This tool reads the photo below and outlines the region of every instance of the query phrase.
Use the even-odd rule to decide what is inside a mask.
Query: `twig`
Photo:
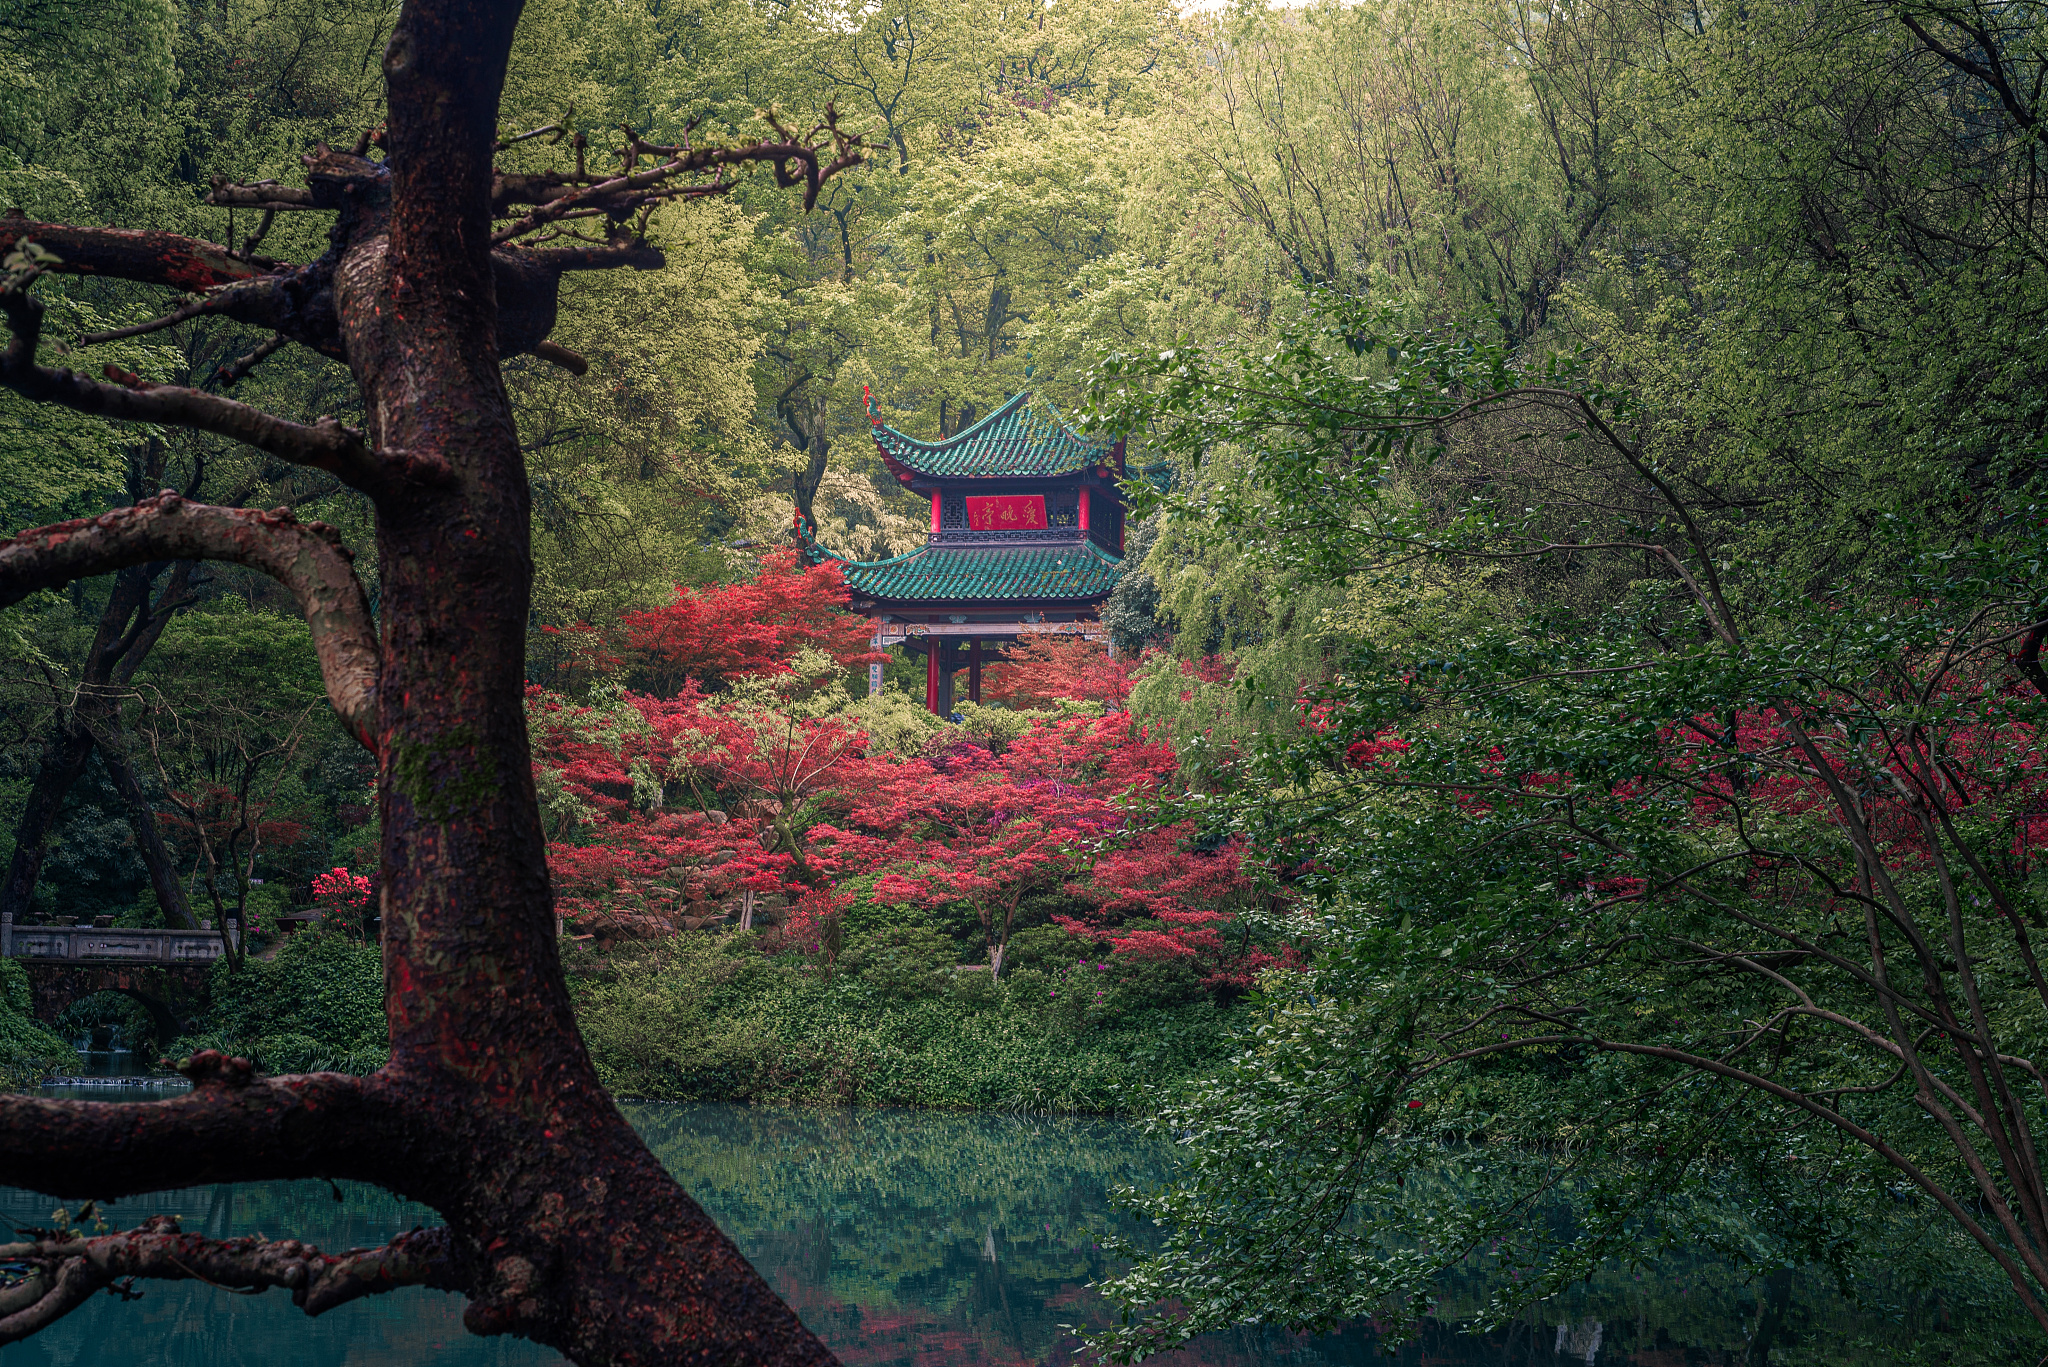
[[[223,388],[230,388],[253,371],[256,366],[288,344],[288,340],[281,332],[273,335],[249,353],[217,369],[213,380]]]

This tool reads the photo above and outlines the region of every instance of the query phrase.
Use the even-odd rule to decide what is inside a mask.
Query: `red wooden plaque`
[[[1040,495],[966,497],[965,501],[969,528],[982,531],[1043,529],[1048,527],[1044,496]]]

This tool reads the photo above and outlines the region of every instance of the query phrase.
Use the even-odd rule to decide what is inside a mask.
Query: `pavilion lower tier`
[[[925,705],[940,717],[952,714],[955,704],[955,673],[964,668],[968,673],[967,700],[979,704],[984,664],[1001,658],[1000,645],[1025,636],[1063,635],[1095,640],[1108,639],[1108,630],[1100,622],[1090,620],[1053,622],[998,621],[921,623],[897,621],[879,622],[869,644],[877,650],[900,646],[910,653],[924,655],[926,666]],[[881,665],[870,668],[870,694],[881,690]],[[985,641],[997,648],[988,650]]]

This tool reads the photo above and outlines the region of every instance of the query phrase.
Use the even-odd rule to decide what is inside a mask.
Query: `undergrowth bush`
[[[829,974],[822,961],[764,957],[746,936],[686,935],[586,966],[572,978],[582,1030],[606,1085],[620,1095],[668,1100],[917,1106],[989,1110],[1113,1113],[1137,1108],[1148,1088],[1188,1076],[1223,1054],[1229,1012],[1206,998],[1158,1006],[1155,991],[1129,992],[1129,966],[1055,960],[991,981],[984,966],[954,964],[946,937],[926,928],[904,927],[855,939]]]
[[[11,1089],[30,1085],[52,1075],[78,1071],[82,1065],[72,1047],[33,1019],[29,981],[25,969],[13,959],[0,959],[0,1089]]]
[[[168,1052],[175,1058],[209,1047],[250,1058],[266,1073],[321,1071],[368,1073],[383,1065],[388,1056],[379,947],[356,942],[338,933],[310,929],[285,939],[271,960],[248,959],[239,970],[218,959],[212,968],[212,1006],[203,1032],[179,1038]]]
[[[993,982],[984,963],[961,964],[958,940],[928,925],[894,925],[851,933],[836,964],[791,953],[765,955],[758,935],[696,933],[597,954],[569,949],[570,982],[585,1039],[608,1087],[621,1095],[667,1100],[919,1106],[962,1109],[1115,1113],[1137,1108],[1146,1089],[1190,1075],[1223,1055],[1230,1017],[1181,966],[1091,959],[1086,944],[1048,926],[1020,934],[1015,968]],[[173,1058],[209,1047],[252,1058],[266,1073],[375,1070],[387,1057],[378,949],[311,930],[285,940],[272,960],[213,968],[213,1006],[204,1028],[173,1043]]]

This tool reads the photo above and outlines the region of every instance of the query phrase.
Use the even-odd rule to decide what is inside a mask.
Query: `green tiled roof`
[[[873,562],[847,561],[809,543],[814,555],[840,562],[849,586],[859,595],[891,601],[1087,600],[1104,596],[1114,587],[1122,562],[1087,541],[1052,545],[948,547],[928,546],[888,560]]]
[[[1029,393],[1020,393],[970,428],[937,443],[921,441],[882,424],[869,397],[869,409],[875,441],[887,461],[929,477],[1043,477],[1075,473],[1102,463],[1115,463],[1116,445],[1088,441],[1071,430],[1049,404],[1034,407]]]

